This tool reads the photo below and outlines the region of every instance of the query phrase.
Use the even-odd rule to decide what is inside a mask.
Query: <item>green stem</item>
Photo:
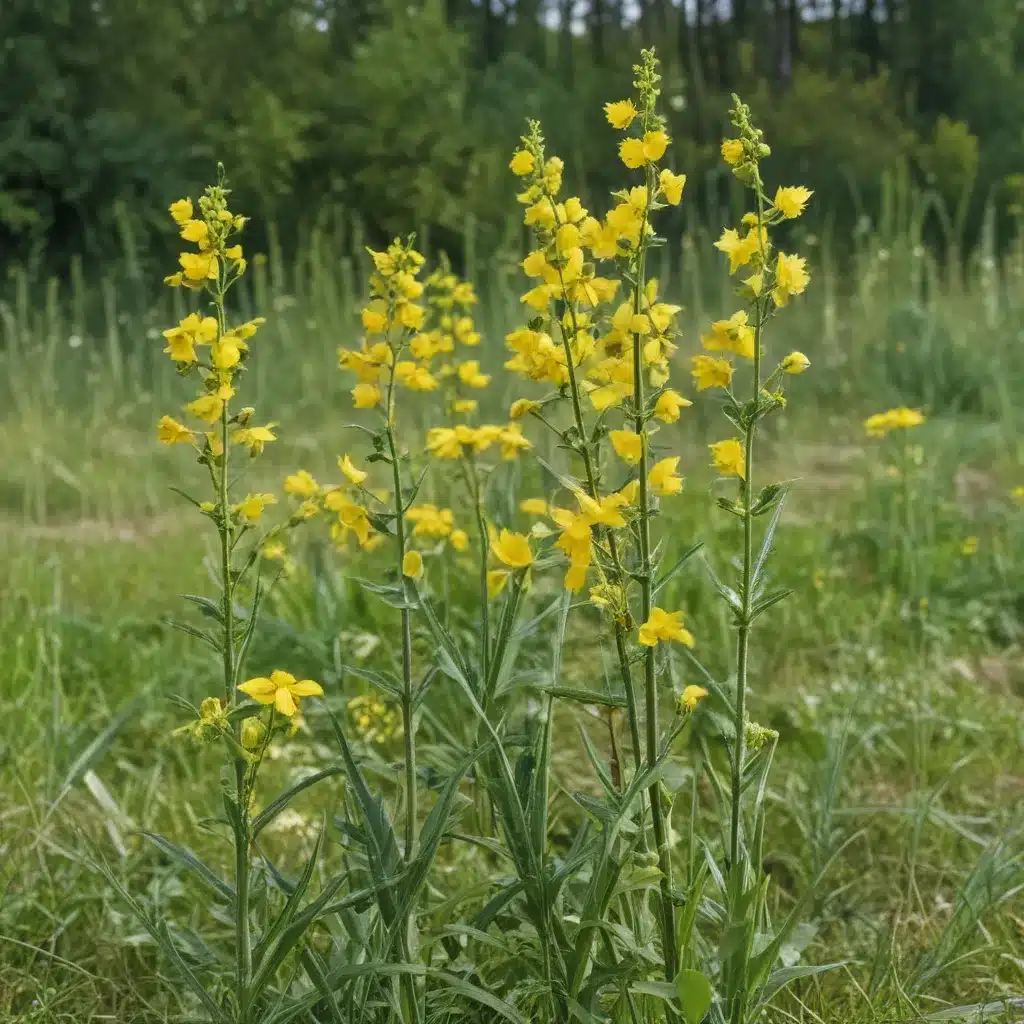
[[[633,334],[633,368],[634,386],[633,401],[634,429],[641,439],[641,453],[639,465],[639,502],[640,514],[638,523],[640,555],[641,621],[646,622],[650,617],[653,605],[653,569],[651,561],[649,465],[649,453],[645,430],[646,419],[641,335]],[[674,906],[671,899],[672,867],[667,825],[660,800],[659,783],[655,782],[649,789],[653,829],[661,876],[660,890],[662,941],[666,980],[673,981],[677,972],[677,959]],[[659,705],[655,660],[655,646],[644,649],[644,664],[646,749],[647,766],[653,770],[658,757],[660,736]],[[644,237],[649,211],[645,209],[640,231],[639,254],[633,294],[633,315],[640,315],[646,268],[646,247]],[[652,167],[648,164],[645,172],[648,196],[653,195],[655,185]]]
[[[490,669],[490,619],[487,568],[489,545],[482,491],[479,476],[474,458],[471,453],[463,463],[474,507],[476,525],[480,550],[479,585],[481,610],[480,615],[481,635],[480,639],[481,651],[481,685],[485,685]]]
[[[235,787],[238,817],[234,830],[235,849],[236,929],[236,997],[239,1003],[239,1024],[246,1024],[249,1019],[249,984],[252,968],[252,953],[248,910],[249,894],[249,802],[246,781],[246,762],[239,757],[235,757]],[[229,505],[228,482],[228,435],[229,413],[226,401],[221,412],[221,461],[218,482],[220,512],[223,636],[223,667],[225,706],[230,706],[233,700],[236,677],[234,641],[233,583],[231,561],[234,538]],[[223,329],[223,306],[218,302],[218,314]],[[235,738],[240,742],[240,723],[235,726]]]
[[[413,691],[411,613],[409,607],[403,606],[401,610],[403,683],[401,704],[403,721],[405,764],[405,790],[406,804],[405,827],[405,860],[408,864],[415,855],[417,807],[416,763],[413,721]],[[392,467],[395,504],[398,556],[397,560],[399,577],[404,592],[404,559],[406,552],[406,539],[400,467],[393,423],[393,406],[389,398],[389,419],[387,427],[387,435]]]

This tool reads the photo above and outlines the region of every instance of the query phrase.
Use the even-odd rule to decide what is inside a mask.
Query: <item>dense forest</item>
[[[602,103],[627,89],[640,44],[655,45],[664,65],[664,96],[674,139],[672,164],[689,175],[687,215],[717,220],[717,206],[729,200],[729,184],[716,159],[731,90],[753,106],[773,148],[776,176],[808,184],[819,194],[810,228],[852,229],[879,214],[885,182],[901,182],[941,199],[949,224],[971,236],[989,206],[1006,236],[1024,163],[1024,14],[1017,0],[420,0],[3,0],[0,9],[0,246],[4,261],[32,259],[57,267],[72,252],[105,259],[126,244],[145,252],[160,231],[168,201],[199,190],[222,160],[242,207],[277,225],[285,244],[298,223],[355,210],[372,238],[424,225],[437,236],[459,235],[471,216],[481,245],[493,245],[507,232],[514,188],[506,164],[529,115],[540,117],[552,146],[566,158],[568,180],[587,198],[616,184],[612,131],[602,118]]]

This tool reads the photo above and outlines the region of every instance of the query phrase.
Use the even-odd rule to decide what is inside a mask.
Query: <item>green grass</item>
[[[1024,408],[1024,290],[1018,265],[980,252],[962,281],[916,249],[913,233],[867,236],[834,259],[819,251],[813,287],[772,344],[807,351],[813,368],[795,383],[785,428],[766,442],[775,475],[795,480],[777,540],[774,573],[794,593],[758,625],[751,668],[752,718],[781,732],[780,747],[768,794],[773,914],[783,915],[829,857],[841,851],[791,956],[844,967],[800,983],[778,1001],[778,1020],[880,1022],[1020,996],[1024,989],[1024,702],[1022,510],[1007,495],[1023,481],[1020,408]],[[183,931],[228,932],[191,881],[136,833],[162,831],[220,867],[229,849],[206,820],[217,811],[217,759],[172,735],[183,719],[170,694],[197,700],[215,688],[211,667],[195,643],[163,622],[182,611],[177,594],[205,592],[208,543],[169,488],[190,466],[154,443],[152,424],[186,397],[161,355],[158,331],[172,322],[170,303],[111,280],[98,291],[13,277],[0,316],[3,461],[0,473],[0,1019],[25,1022],[160,1021],[191,1008],[162,958],[93,866],[102,857],[145,905],[166,910]],[[282,422],[281,439],[257,466],[267,490],[298,465],[327,474],[348,441],[334,348],[349,339],[361,283],[345,241],[319,238],[296,267],[256,266],[247,301],[271,320],[259,337],[253,393],[261,416]],[[279,586],[253,666],[287,663],[334,689],[336,647],[372,666],[387,658],[392,616],[344,578],[352,571],[309,531],[301,572]],[[706,452],[714,411],[703,398],[683,417],[674,440],[689,481],[667,531],[674,548],[704,540],[704,557],[721,571],[736,547],[731,525],[717,514]],[[607,754],[607,729],[587,709],[560,704],[553,796],[554,846],[580,813],[567,794],[595,786],[573,733],[579,724]],[[730,297],[684,243],[661,272],[668,293],[686,303],[693,336],[680,350],[679,382],[705,319],[731,313]],[[729,626],[696,559],[672,585],[715,678],[729,677]],[[516,290],[497,259],[472,269],[484,298],[487,363],[499,364],[503,331],[516,322]],[[298,864],[320,810],[337,811],[341,788],[328,785],[303,797],[267,843],[279,864]],[[453,841],[442,846],[429,900],[439,903],[497,871],[488,853]],[[266,790],[337,757],[324,722],[311,712],[307,737],[276,752]],[[860,425],[865,415],[898,403],[924,406],[930,421],[905,440],[922,451],[904,465],[903,440],[865,442]],[[428,701],[420,734],[426,751],[442,754],[447,729],[471,726],[465,706],[443,685]],[[590,685],[603,648],[596,631],[578,630],[565,648],[566,685]],[[670,774],[678,832],[691,809],[692,751],[683,751]],[[515,936],[480,955],[481,968],[498,986],[515,968]],[[400,745],[362,751],[368,767],[387,789],[402,755]],[[717,826],[710,792],[700,788],[692,811],[709,832]],[[530,692],[515,707],[516,722],[530,732]],[[673,668],[685,682],[693,671],[679,658]],[[967,537],[978,537],[977,554],[962,553]],[[554,580],[535,587],[538,607]]]

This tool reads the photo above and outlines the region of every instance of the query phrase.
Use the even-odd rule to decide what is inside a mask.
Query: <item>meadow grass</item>
[[[843,851],[783,959],[845,966],[799,982],[776,1003],[779,1021],[907,1021],[965,1004],[999,1004],[989,1019],[1018,1020],[1022,1010],[1003,1004],[1024,992],[1024,777],[1024,661],[1021,657],[1021,510],[1009,497],[1021,478],[1020,424],[1024,295],[1020,258],[982,249],[957,272],[925,249],[912,217],[839,244],[826,238],[814,251],[815,288],[780,330],[811,359],[816,387],[767,432],[763,458],[775,477],[795,480],[777,541],[778,584],[794,589],[752,651],[752,716],[780,733],[776,766],[767,793],[772,915],[782,917],[834,853]],[[0,315],[4,459],[0,474],[0,706],[0,1012],[13,1021],[157,1021],[192,1010],[156,949],[94,867],[103,858],[147,906],[170,913],[184,946],[231,931],[175,863],[137,837],[140,829],[176,837],[210,864],[224,861],[222,841],[203,824],[219,786],[217,757],[171,739],[181,712],[163,697],[176,692],[195,703],[210,690],[208,667],[189,639],[165,624],[176,594],[203,592],[213,552],[167,489],[179,478],[171,456],[153,443],[153,421],[187,396],[160,354],[159,330],[179,317],[175,294],[152,302],[133,274],[89,288],[77,273],[68,283],[38,282],[14,270]],[[288,426],[256,467],[256,488],[271,490],[297,465],[321,472],[346,445],[338,429],[346,388],[335,368],[337,346],[350,340],[365,286],[356,238],[311,233],[290,268],[273,249],[242,288],[244,314],[267,312],[264,345],[278,353],[272,372],[257,361],[248,385],[254,400]],[[375,666],[394,616],[359,590],[322,544],[310,535],[300,567],[275,593],[253,662],[285,662],[313,678],[330,678],[340,642],[368,666]],[[711,564],[728,563],[738,528],[714,512],[718,490],[705,463],[713,410],[700,402],[673,431],[689,479],[666,527],[670,546],[701,538]],[[730,300],[704,257],[711,237],[694,226],[651,271],[685,307],[683,336],[727,311]],[[730,625],[705,576],[694,566],[672,582],[672,606],[684,606],[716,677],[728,675]],[[467,268],[482,296],[485,369],[501,363],[503,334],[520,319],[508,253]],[[267,840],[278,862],[299,864],[310,848],[319,813],[337,811],[336,794],[315,790],[300,799]],[[595,787],[578,743],[568,740],[553,755],[552,844],[580,812],[568,795]],[[435,895],[486,890],[497,867],[489,851],[454,843],[441,846]],[[308,743],[276,749],[266,773],[283,785],[334,760],[323,720],[310,713]],[[424,749],[442,753],[449,731],[472,732],[471,712],[451,688],[435,687],[419,728]],[[865,440],[861,424],[867,414],[898,403],[924,407],[930,420],[904,444]],[[565,680],[590,689],[600,638],[581,630],[566,638]],[[365,769],[386,788],[399,784],[401,741],[359,748]],[[714,828],[713,794],[700,786],[691,800],[689,767],[681,760],[671,787],[686,813]],[[582,725],[606,754],[608,732],[588,709],[561,703],[556,711],[560,737]],[[477,966],[496,985],[516,968],[515,940],[500,940]],[[536,729],[537,709],[528,701],[516,710],[517,729]],[[504,409],[512,392],[488,398]]]

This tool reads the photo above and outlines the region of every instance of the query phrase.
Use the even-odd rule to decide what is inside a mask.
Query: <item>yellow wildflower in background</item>
[[[905,407],[901,407],[872,415],[863,423],[868,436],[877,437],[884,437],[891,431],[897,429],[910,429],[925,423],[925,418],[920,411]]]
[[[157,440],[165,444],[170,445],[193,442],[195,438],[194,432],[168,415],[164,415],[159,421],[157,429]]]
[[[795,375],[802,373],[810,366],[810,360],[801,352],[797,351],[793,351],[782,360],[781,367],[784,372]]]
[[[695,710],[699,702],[704,698],[708,696],[708,692],[705,688],[698,685],[691,684],[685,687],[678,700],[678,709],[680,713],[691,712]]]
[[[299,497],[306,498],[314,496],[319,493],[320,488],[316,480],[308,471],[300,469],[294,474],[287,476],[284,480],[283,486],[286,493]]]
[[[276,504],[277,500],[276,496],[270,493],[248,494],[241,502],[233,506],[233,511],[240,515],[248,522],[254,522],[258,520],[266,506]]]
[[[338,467],[346,478],[352,483],[356,485],[360,485],[368,478],[368,473],[357,468],[352,461],[350,455],[346,454],[338,459]]]
[[[755,349],[755,334],[753,326],[749,325],[747,312],[741,309],[727,319],[713,322],[711,326],[711,332],[701,335],[702,346],[709,351],[729,351],[749,360],[754,359]]]
[[[404,554],[402,565],[402,570],[404,575],[417,580],[422,574],[423,570],[423,560],[421,555],[418,551],[410,550]]]

